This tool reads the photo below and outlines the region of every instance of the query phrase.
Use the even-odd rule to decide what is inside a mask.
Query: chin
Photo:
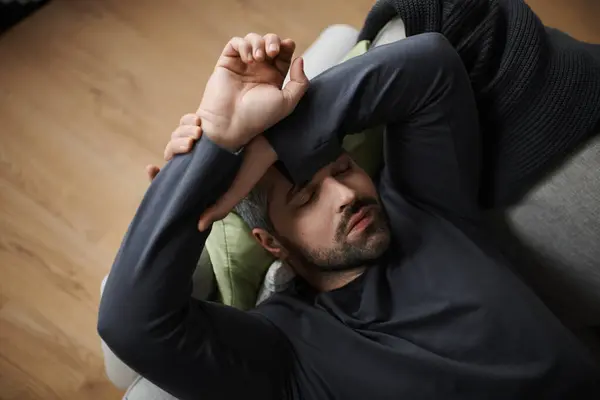
[[[362,256],[365,261],[370,261],[375,260],[382,256],[389,247],[391,242],[389,229],[385,223],[382,221],[377,224],[373,224],[366,229],[360,237],[348,242],[348,244],[354,247]]]
[[[389,248],[390,244],[390,234],[387,230],[384,232],[378,232],[371,235],[368,239],[366,244],[367,250],[374,258],[378,258]]]
[[[357,235],[351,239],[347,237],[343,239],[338,239],[336,245],[326,249],[297,249],[297,254],[307,263],[316,267],[321,271],[327,271],[332,272],[353,269],[363,266],[371,265],[377,262],[390,246],[391,238],[390,230],[386,220],[382,218],[378,218],[359,235]]]

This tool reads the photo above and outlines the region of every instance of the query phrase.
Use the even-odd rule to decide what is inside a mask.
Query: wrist
[[[213,143],[226,150],[235,153],[246,144],[241,142],[238,135],[230,133],[231,123],[231,119],[220,117],[214,113],[206,112],[201,106],[196,113],[201,119],[202,135],[208,137]]]
[[[227,139],[226,135],[224,135],[209,131],[207,131],[203,128],[202,134],[212,141],[216,145],[232,153],[236,153],[240,151],[240,149],[244,147],[245,144],[238,141],[232,140]]]

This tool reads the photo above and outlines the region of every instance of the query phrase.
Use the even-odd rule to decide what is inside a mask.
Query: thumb
[[[299,57],[294,60],[290,69],[290,81],[286,84],[282,90],[287,106],[287,110],[290,114],[298,103],[308,88],[309,84],[309,81],[304,71],[304,61],[302,57]]]
[[[269,143],[261,134],[251,141],[246,147],[244,151],[244,158],[241,166],[228,191],[218,199],[216,203],[205,211],[201,216],[198,225],[199,230],[203,231],[209,228],[212,223],[223,218],[250,192],[263,176],[271,165],[277,160],[277,155]]]
[[[146,172],[150,181],[151,182],[152,182],[160,171],[160,168],[154,165],[147,165],[146,168]]]

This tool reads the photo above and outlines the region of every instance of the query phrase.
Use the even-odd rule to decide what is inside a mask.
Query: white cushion
[[[138,377],[129,388],[125,394],[122,400],[178,400],[171,395],[149,381],[141,377]]]
[[[106,374],[110,381],[117,387],[124,390],[128,388],[135,380],[139,375],[135,371],[130,368],[118,358],[106,344],[104,341],[101,341],[101,346],[104,358],[104,362]],[[108,276],[106,276],[101,283],[101,295],[102,295]]]

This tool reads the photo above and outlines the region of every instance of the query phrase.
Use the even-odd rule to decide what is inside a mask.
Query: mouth
[[[376,206],[373,205],[369,206],[364,206],[356,213],[350,218],[348,225],[348,234],[358,233],[364,231],[373,221],[373,217],[371,212]]]

